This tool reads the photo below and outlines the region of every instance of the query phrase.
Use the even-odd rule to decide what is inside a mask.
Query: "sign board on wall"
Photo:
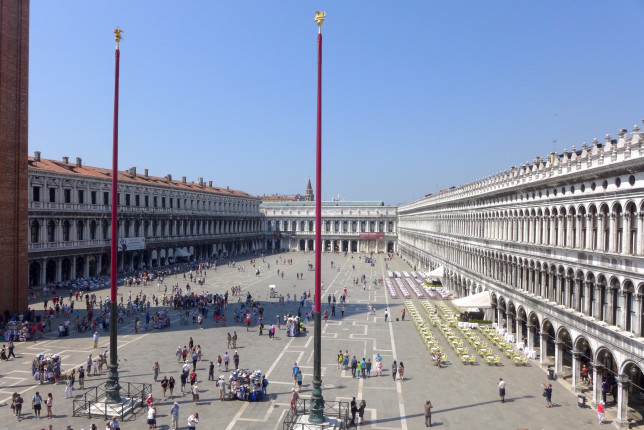
[[[374,232],[370,233],[360,233],[359,236],[360,239],[369,240],[375,240],[384,239],[384,232]]]
[[[123,251],[138,250],[145,249],[145,237],[132,237],[128,238],[118,238],[118,250]]]

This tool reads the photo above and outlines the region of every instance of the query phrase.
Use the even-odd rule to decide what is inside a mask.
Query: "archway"
[[[88,264],[89,264],[88,273],[90,277],[94,277],[97,276],[97,268],[96,259],[94,258],[90,258]]]
[[[45,267],[46,267],[46,282],[48,283],[52,283],[56,282],[56,274],[57,268],[56,261],[54,260],[48,260]]]
[[[597,373],[597,379],[596,384],[597,390],[595,393],[595,397],[596,401],[603,400],[606,406],[615,406],[617,403],[617,388],[616,379],[618,375],[617,363],[611,351],[606,347],[600,347],[597,352],[595,358],[595,369]],[[610,388],[607,392],[601,391],[602,382],[606,382]]]
[[[573,358],[572,354],[573,348],[572,343],[572,339],[569,332],[565,327],[562,327],[557,331],[555,347],[556,348],[555,355],[556,370],[557,374],[566,379],[570,378],[572,376],[573,366]]]
[[[555,340],[556,340],[554,328],[552,324],[549,320],[545,319],[543,322],[541,330],[540,355],[540,364],[546,364],[550,367],[555,365]]]
[[[36,286],[40,285],[41,273],[42,268],[40,263],[36,261],[34,261],[29,264],[29,286]]]
[[[61,281],[66,281],[70,280],[71,272],[71,262],[68,258],[64,258],[62,261],[61,266]]]
[[[77,257],[76,260],[76,268],[75,279],[78,279],[84,277],[85,267],[85,259],[82,257]]]

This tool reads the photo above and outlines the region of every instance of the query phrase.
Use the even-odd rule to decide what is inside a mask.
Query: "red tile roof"
[[[190,191],[211,193],[237,197],[258,198],[243,191],[224,188],[214,186],[210,188],[205,182],[203,186],[198,183],[177,181],[159,177],[151,176],[147,176],[137,173],[135,177],[128,171],[118,171],[118,183],[132,183],[142,185],[156,186],[165,187]],[[34,157],[28,157],[28,166],[29,170],[40,170],[63,174],[70,174],[88,178],[109,179],[111,182],[112,174],[111,169],[83,165],[79,167],[74,163],[65,163],[61,161],[46,159],[41,158],[38,162]]]

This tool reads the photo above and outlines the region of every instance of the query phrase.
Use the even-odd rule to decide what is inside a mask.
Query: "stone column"
[[[564,216],[560,214],[559,216],[558,214],[556,221],[558,223],[557,236],[558,234],[556,245],[560,247],[563,247],[564,237]]]
[[[102,255],[100,254],[99,253],[96,257],[96,264],[97,276],[100,276],[102,272]]]
[[[563,351],[564,343],[558,340],[555,344],[555,371],[557,374],[561,374],[563,370]]]
[[[643,255],[642,248],[642,235],[644,232],[644,212],[640,212],[638,213],[637,222],[636,245],[636,254],[639,255]]]
[[[89,256],[85,256],[83,266],[84,264],[83,271],[83,275],[85,278],[89,277]]]
[[[611,252],[616,252],[616,226],[616,214],[614,213],[610,213],[609,224],[609,247],[608,251]]]
[[[621,305],[622,303],[621,310],[620,321],[616,321],[622,330],[626,330],[627,324],[627,320],[630,316],[628,312],[628,306],[627,302],[628,296],[624,291],[620,290],[614,291],[621,296]],[[630,331],[634,331],[632,326]]]
[[[540,354],[539,361],[542,365],[546,363],[547,353],[547,344],[546,339],[547,333],[545,333],[541,332],[540,337]]]
[[[533,337],[533,333],[535,326],[531,324],[528,321],[527,328],[527,341],[528,345],[527,346],[527,350],[529,351],[533,350],[534,341]]]
[[[599,363],[594,363],[593,368],[593,393],[592,406],[596,408],[597,404],[602,400],[601,390],[601,386],[602,382],[600,378],[602,367]]]
[[[586,217],[587,222],[586,223],[586,238],[585,249],[592,250],[592,235],[593,237],[592,220],[593,216],[591,214],[587,214]]]
[[[580,386],[580,360],[581,352],[572,350],[572,371],[571,386],[572,384],[571,390],[574,394]]]
[[[556,230],[555,226],[557,222],[557,217],[551,214],[550,219],[550,233],[548,241],[549,246],[554,246],[556,240],[555,236],[555,232]]]
[[[631,221],[630,212],[623,213],[622,237],[622,245],[620,249],[616,251],[626,254],[630,254],[631,229]]]
[[[602,301],[600,296],[601,294],[601,290],[600,286],[596,284],[595,287],[595,305],[594,314],[593,316],[598,319],[602,312],[601,306],[602,307],[601,301]]]
[[[516,316],[515,321],[515,338],[516,342],[522,342],[521,323],[520,317]]]
[[[590,308],[591,304],[591,293],[593,286],[592,287],[592,282],[588,281],[584,282],[583,283],[583,287],[585,288],[584,303],[582,312],[586,315],[591,315],[592,313]]]
[[[56,261],[56,277],[55,275],[56,282],[61,282],[62,280],[62,258],[58,258]]]
[[[582,241],[582,216],[584,215],[577,214],[573,219],[576,224],[576,231],[575,248],[582,249],[585,245]]]
[[[72,257],[71,258],[71,267],[70,280],[75,280],[76,278],[76,257],[74,256]]]
[[[637,337],[642,336],[641,327],[642,311],[643,313],[642,306],[642,296],[636,293],[635,300],[635,313],[636,317],[634,322],[635,326],[631,328],[633,332]]]
[[[42,286],[46,284],[46,266],[47,260],[45,259],[41,259],[40,262],[41,267],[40,278],[40,285]]]
[[[629,381],[628,376],[624,374],[617,375],[618,390],[617,401],[617,414],[616,423],[618,428],[628,428],[628,418],[627,414],[628,410],[628,391]]]

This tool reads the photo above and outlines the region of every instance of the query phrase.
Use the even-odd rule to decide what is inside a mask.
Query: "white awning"
[[[428,273],[426,273],[426,276],[429,277],[442,278],[444,275],[444,270],[443,266],[439,266],[439,267]]]
[[[176,258],[183,257],[190,257],[190,253],[188,252],[186,248],[176,248],[174,255]]]
[[[453,300],[453,304],[458,307],[463,309],[466,308],[491,308],[491,300],[489,292],[483,290],[483,292],[461,298]]]

